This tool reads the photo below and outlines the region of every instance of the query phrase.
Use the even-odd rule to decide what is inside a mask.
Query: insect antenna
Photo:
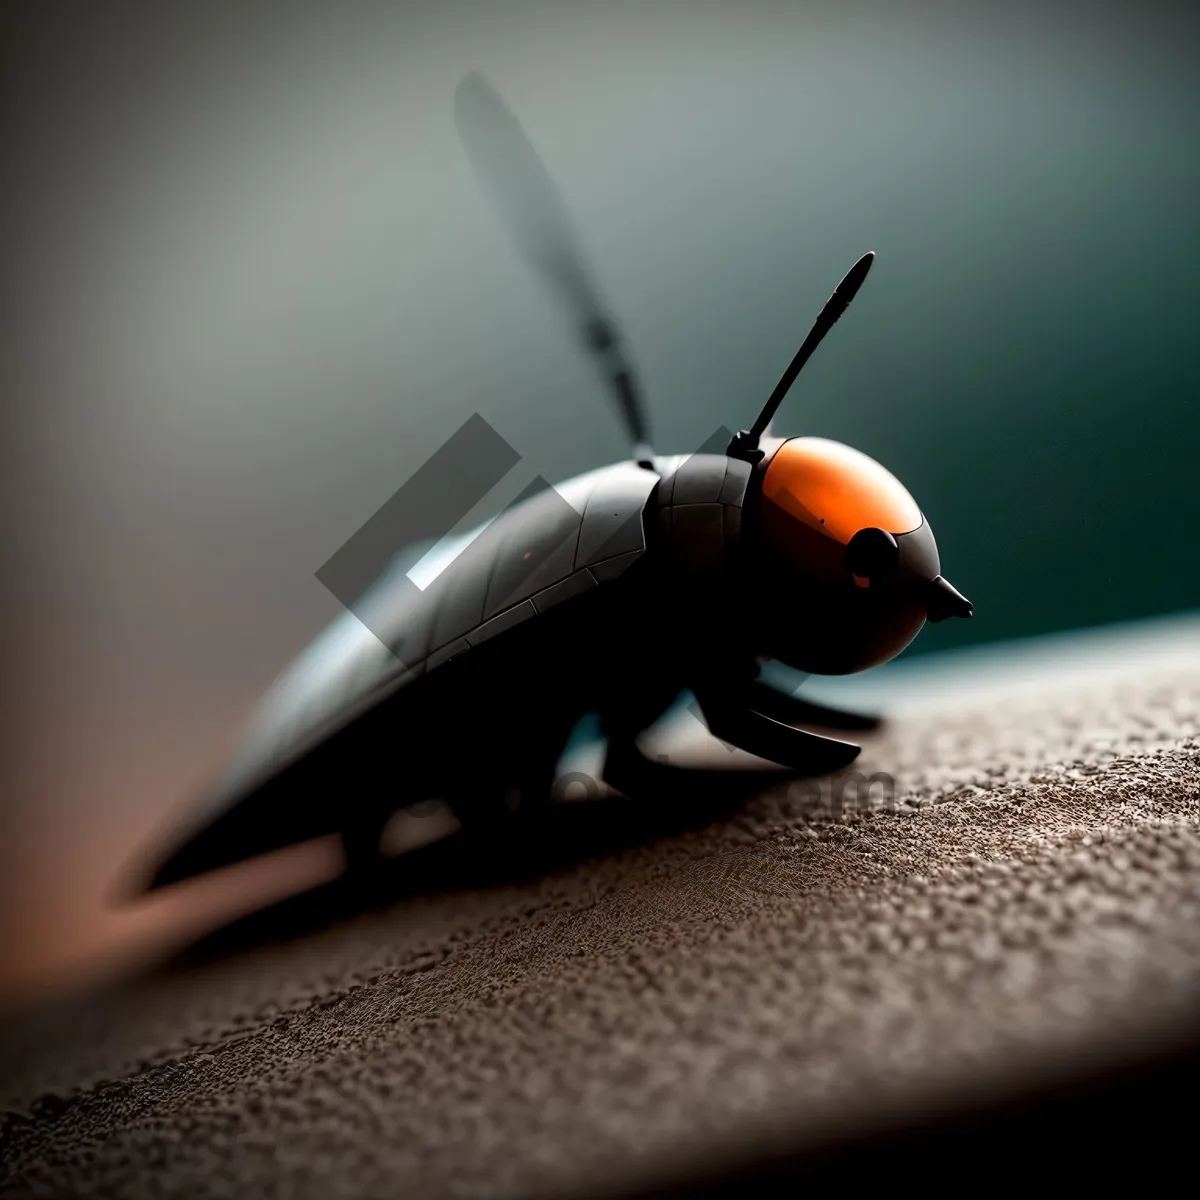
[[[759,443],[781,403],[810,357],[825,336],[844,312],[864,281],[873,263],[875,255],[872,250],[859,258],[842,279],[820,312],[813,326],[750,429],[737,433],[731,441],[727,453],[731,456],[754,462],[760,457]]]
[[[460,138],[481,187],[489,194],[516,245],[533,268],[549,281],[566,305],[578,327],[585,348],[600,367],[632,443],[634,457],[642,466],[653,468],[649,432],[638,379],[617,324],[601,300],[584,253],[561,194],[514,115],[490,83],[474,71],[463,79],[455,93],[455,116]]]

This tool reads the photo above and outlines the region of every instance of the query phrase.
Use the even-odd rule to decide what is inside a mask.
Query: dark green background
[[[645,377],[661,451],[684,451],[753,417],[836,280],[866,248],[879,253],[872,277],[780,413],[779,429],[841,438],[878,458],[908,484],[936,530],[946,573],[977,604],[977,619],[926,630],[914,651],[1126,619],[1196,606],[1197,311],[1200,306],[1200,90],[1194,5],[992,3],[752,3],[16,5],[8,17],[5,233],[16,304],[10,362],[24,546],[26,578],[45,583],[35,638],[96,683],[131,675],[164,703],[204,685],[251,695],[338,610],[313,573],[472,412],[479,412],[523,454],[528,473],[559,479],[624,455],[623,434],[565,322],[506,242],[457,145],[451,98],[463,73],[481,68],[507,97],[560,183]],[[80,665],[103,643],[112,661]]]

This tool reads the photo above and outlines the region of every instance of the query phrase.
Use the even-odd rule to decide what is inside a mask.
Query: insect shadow
[[[758,770],[711,770],[664,767],[654,803],[634,802],[617,792],[580,802],[564,799],[528,816],[517,814],[509,827],[483,833],[461,828],[425,845],[382,860],[369,876],[352,872],[239,917],[193,940],[160,962],[158,969],[167,970],[199,964],[272,942],[295,939],[364,913],[396,906],[411,898],[500,887],[535,880],[547,874],[735,817],[778,776]]]

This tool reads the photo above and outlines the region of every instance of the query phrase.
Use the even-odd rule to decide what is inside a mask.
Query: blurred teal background
[[[947,574],[976,604],[977,618],[925,630],[910,653],[1182,610],[1200,600],[1196,486],[1200,232],[1200,22],[1195,5],[1087,3],[523,3],[40,3],[3,9],[6,467],[8,538],[12,810],[114,838],[188,797],[266,684],[339,609],[313,572],[476,410],[525,455],[525,474],[562,478],[625,455],[622,432],[564,320],[512,250],[480,193],[455,137],[451,96],[465,72],[481,68],[506,96],[560,183],[643,372],[661,451],[682,451],[752,419],[837,279],[866,248],[879,253],[869,284],[815,357],[781,413],[779,428],[843,439],[880,459],[908,485],[934,525]],[[31,818],[5,838],[15,859],[40,836]]]
[[[539,470],[556,479],[624,454],[621,432],[559,313],[513,253],[476,188],[454,135],[451,94],[464,71],[480,66],[507,96],[559,180],[643,370],[662,450],[691,449],[719,425],[744,425],[768,392],[833,284],[864,248],[879,252],[871,281],[782,410],[781,427],[846,440],[883,461],[910,487],[934,524],[948,574],[977,602],[978,619],[927,631],[912,652],[1181,609],[1200,598],[1192,466],[1200,421],[1194,330],[1200,299],[1200,105],[1194,20],[1185,7],[1013,4],[120,5],[29,8],[7,72],[18,93],[16,198],[6,228],[21,290],[21,420],[39,430],[66,509],[63,536],[105,546],[103,571],[136,579],[161,604],[160,573],[185,572],[202,595],[219,586],[225,615],[201,633],[220,660],[228,622],[271,625],[282,607],[308,625],[327,605],[311,574],[472,411],[481,411]]]

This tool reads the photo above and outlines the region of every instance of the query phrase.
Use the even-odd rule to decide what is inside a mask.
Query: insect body
[[[352,861],[374,856],[383,824],[396,809],[434,795],[448,800],[467,824],[502,820],[506,797],[545,798],[567,738],[582,716],[598,712],[608,745],[604,777],[627,794],[651,794],[664,769],[643,759],[636,740],[686,689],[694,693],[712,734],[795,773],[822,773],[852,762],[858,746],[796,727],[803,724],[859,729],[870,721],[810,704],[759,680],[759,662],[771,657],[804,672],[838,674],[862,670],[896,656],[928,620],[971,615],[971,606],[942,576],[932,531],[912,497],[884,467],[849,447],[814,437],[780,438],[769,434],[770,420],[808,357],[854,296],[874,258],[864,255],[839,285],[752,428],[732,437],[725,451],[668,458],[653,455],[633,376],[613,323],[600,304],[556,192],[514,119],[485,82],[471,75],[456,97],[460,129],[475,166],[528,255],[566,297],[606,375],[635,445],[632,459],[532,495],[499,516],[419,589],[397,586],[409,560],[399,560],[301,656],[268,697],[241,753],[214,789],[212,804],[152,873],[152,888],[306,838],[340,831]]]

